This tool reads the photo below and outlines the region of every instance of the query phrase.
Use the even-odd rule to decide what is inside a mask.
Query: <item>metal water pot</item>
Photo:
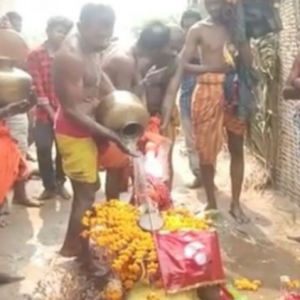
[[[98,106],[96,115],[97,121],[106,127],[114,131],[120,135],[120,137],[126,140],[137,140],[144,132],[148,124],[149,119],[149,115],[147,110],[138,98],[133,94],[129,92],[125,91],[115,91],[102,100]]]
[[[28,53],[28,49],[27,45],[24,40],[19,34],[12,30],[8,29],[0,29],[0,98],[0,105],[4,105],[10,103],[30,98],[29,97],[32,84],[32,80],[31,76],[27,73],[16,67],[19,63],[24,62]]]
[[[14,67],[14,60],[9,59],[0,57],[0,105],[8,104],[13,102],[17,102],[25,99],[29,99],[30,92],[32,83],[32,79],[29,74],[21,70]]]

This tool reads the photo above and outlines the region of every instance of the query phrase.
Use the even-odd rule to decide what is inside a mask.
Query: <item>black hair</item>
[[[7,12],[6,15],[11,22],[14,20],[18,20],[22,21],[23,18],[22,17],[20,14],[14,11],[9,11],[11,12]]]
[[[182,15],[180,23],[182,27],[184,20],[189,19],[193,19],[197,21],[201,21],[201,16],[200,12],[196,11],[198,10],[193,9],[189,9],[185,11],[184,11]]]
[[[159,21],[153,21],[149,23],[142,30],[137,42],[137,46],[143,49],[150,50],[158,50],[162,48],[170,42],[171,36],[171,32],[170,27]]]
[[[69,31],[71,30],[73,26],[73,22],[69,19],[65,17],[61,16],[54,16],[49,19],[47,23],[47,31],[51,31],[52,30],[56,27],[61,26],[65,28],[66,28],[67,31]]]
[[[83,6],[80,13],[79,21],[82,23],[88,24],[92,22],[100,17],[102,18],[109,23],[114,23],[116,19],[115,13],[111,6],[103,4],[99,4],[89,3]]]

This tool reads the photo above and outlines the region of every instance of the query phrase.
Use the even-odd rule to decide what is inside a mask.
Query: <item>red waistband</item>
[[[65,115],[61,108],[59,108],[56,114],[54,127],[56,133],[66,135],[72,137],[84,138],[85,137],[92,137],[91,133],[86,130]]]

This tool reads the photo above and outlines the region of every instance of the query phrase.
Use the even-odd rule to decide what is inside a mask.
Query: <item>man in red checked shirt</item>
[[[64,187],[65,179],[65,175],[62,168],[62,164],[60,155],[56,146],[56,150],[55,169],[52,159],[52,150],[55,139],[53,127],[55,113],[58,107],[58,101],[53,87],[51,70],[53,57],[56,52],[67,35],[73,27],[73,22],[66,18],[58,16],[50,18],[48,22],[46,31],[47,35],[47,40],[39,47],[30,53],[28,59],[28,69],[33,79],[38,99],[36,110],[36,122],[34,131],[34,135],[37,151],[38,164],[44,188],[44,190],[38,199],[43,200],[51,199],[57,195],[69,200],[70,196]]]

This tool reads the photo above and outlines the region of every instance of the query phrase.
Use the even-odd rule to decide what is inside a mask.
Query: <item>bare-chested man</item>
[[[61,254],[68,257],[77,256],[87,258],[87,244],[80,237],[82,230],[81,220],[85,211],[90,209],[95,199],[95,193],[99,187],[98,180],[98,152],[95,140],[109,140],[115,142],[125,153],[131,153],[115,133],[95,122],[93,116],[94,108],[99,102],[99,98],[113,92],[114,88],[105,74],[100,69],[99,53],[112,36],[115,20],[114,11],[108,6],[100,4],[86,4],[81,11],[78,27],[78,33],[71,36],[64,42],[61,49],[54,58],[54,83],[61,106],[57,112],[55,129],[58,146],[62,157],[64,170],[71,181],[74,197],[69,224],[65,241],[61,250]]]
[[[159,57],[155,60],[151,61],[149,66],[150,70],[154,67],[163,71],[160,76],[145,86],[147,104],[148,110],[151,116],[161,116],[161,133],[172,142],[168,160],[169,170],[169,178],[168,185],[171,189],[173,181],[173,163],[172,159],[173,151],[173,147],[177,133],[177,128],[179,124],[178,112],[175,105],[176,94],[172,99],[166,101],[165,95],[171,80],[175,74],[178,67],[178,56],[184,44],[184,32],[178,25],[169,25],[170,35],[170,40],[168,49],[169,51],[163,56]]]
[[[234,107],[225,103],[224,86],[225,76],[230,67],[225,61],[224,51],[232,42],[229,32],[222,20],[223,0],[205,0],[205,5],[210,16],[206,19],[194,25],[189,31],[184,49],[182,55],[182,62],[185,71],[198,75],[198,84],[196,88],[193,101],[192,114],[194,126],[195,141],[200,160],[202,176],[208,202],[207,209],[213,210],[217,208],[214,185],[214,166],[216,162],[217,155],[221,149],[223,138],[223,129],[226,128],[228,139],[228,146],[231,158],[230,172],[232,183],[232,201],[230,211],[231,215],[239,222],[244,222],[248,221],[240,205],[240,197],[243,180],[244,170],[243,140],[246,124],[234,114]],[[200,48],[202,65],[194,65],[189,63],[198,47]],[[250,64],[249,48],[248,45],[241,45],[241,56],[243,60],[248,59],[247,64]],[[177,82],[180,78],[180,72],[178,72],[170,86],[167,96],[172,94],[178,87]]]
[[[145,89],[153,91],[160,84],[167,82],[166,76],[170,73],[172,74],[176,68],[172,68],[171,72],[165,68],[172,57],[170,40],[171,36],[171,31],[167,26],[160,22],[154,21],[144,27],[140,35],[136,44],[126,51],[117,47],[113,48],[104,58],[102,68],[109,77],[116,89],[130,91],[146,101],[147,99],[148,109],[151,114],[154,109],[156,113],[161,111],[161,105],[162,99],[160,87],[158,96],[157,93],[150,99],[147,91],[145,96]],[[120,177],[123,174],[121,169],[112,169],[107,171],[106,189],[107,197],[114,198],[118,198],[121,187],[117,189],[116,182],[121,182]]]

